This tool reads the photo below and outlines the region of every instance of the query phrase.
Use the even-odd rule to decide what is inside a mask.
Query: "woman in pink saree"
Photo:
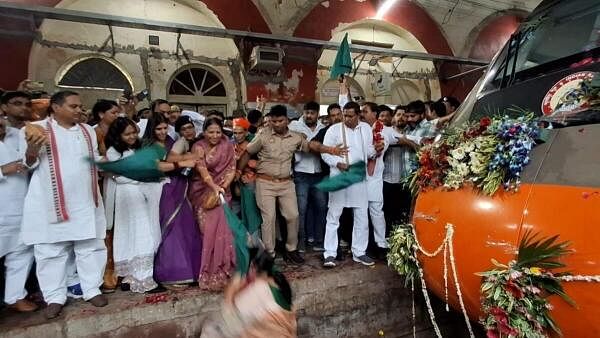
[[[231,200],[230,186],[235,176],[236,165],[234,147],[223,133],[223,125],[219,119],[212,118],[206,120],[203,127],[204,131],[203,138],[194,144],[192,152],[200,159],[196,168],[196,174],[192,178],[189,199],[192,204],[200,229],[203,235],[202,256],[199,277],[199,286],[204,289],[219,290],[225,286],[235,267],[235,250],[233,244],[233,236],[226,219],[223,208],[220,203],[219,194],[223,194],[227,203]]]

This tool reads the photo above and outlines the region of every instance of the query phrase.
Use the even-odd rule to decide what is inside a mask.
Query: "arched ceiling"
[[[433,20],[446,39],[454,55],[464,54],[465,42],[473,29],[477,27],[484,19],[497,12],[516,10],[516,11],[531,12],[542,0],[399,0],[395,6],[398,10],[409,1],[421,7]],[[260,12],[274,34],[282,34],[289,35],[293,34],[299,24],[312,12],[319,6],[326,8],[334,7],[336,2],[345,2],[345,6],[353,2],[362,3],[376,9],[383,0],[252,0]],[[340,21],[333,24],[334,28],[340,23],[349,23],[338,16],[330,19]],[[392,8],[389,15],[398,17],[402,13],[394,13],[394,8]],[[355,14],[361,16],[360,12]]]

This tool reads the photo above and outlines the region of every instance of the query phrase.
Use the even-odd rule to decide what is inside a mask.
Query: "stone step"
[[[283,271],[290,280],[294,296],[294,303],[298,316],[298,337],[383,337],[412,337],[413,327],[411,306],[412,298],[411,291],[404,288],[403,280],[380,262],[372,267],[365,267],[348,259],[335,269],[325,270],[320,267],[320,260],[314,255],[301,267],[286,266]],[[109,305],[103,308],[96,308],[81,300],[69,301],[59,318],[47,322],[41,311],[31,314],[19,314],[6,311],[0,312],[0,337],[20,338],[33,337],[198,337],[205,320],[219,309],[222,298],[221,292],[210,293],[194,287],[179,291],[168,291],[164,302],[150,303],[151,296],[118,291],[109,295]],[[452,312],[446,313],[436,300],[436,313],[445,337],[466,337],[465,326],[460,315]],[[418,337],[435,337],[427,313],[422,304],[422,295],[416,294],[417,307],[416,314],[416,329]]]

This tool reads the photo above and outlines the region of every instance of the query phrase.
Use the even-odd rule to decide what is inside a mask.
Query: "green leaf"
[[[537,266],[543,268],[549,268],[562,267],[565,265],[555,260],[571,251],[567,248],[570,244],[568,241],[557,243],[558,235],[544,239],[544,238],[539,239],[537,238],[539,234],[534,234],[530,231],[527,231],[520,243],[517,258],[516,267],[530,267]]]
[[[495,291],[494,292],[493,298],[496,302],[497,301],[499,297],[502,290],[502,288],[500,287],[496,287]]]
[[[483,283],[481,289],[482,293],[483,292],[490,290],[494,285],[495,284],[489,283]]]

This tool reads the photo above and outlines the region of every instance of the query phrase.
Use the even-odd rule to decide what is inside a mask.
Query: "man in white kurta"
[[[384,155],[390,144],[395,143],[393,132],[392,128],[386,127],[378,120],[380,111],[376,103],[366,102],[363,108],[363,117],[366,123],[369,124],[375,134],[375,128],[381,127],[380,136],[383,143],[383,148],[376,155],[374,162],[375,165],[372,174],[367,173],[368,205],[369,216],[373,225],[374,238],[378,248],[377,254],[378,258],[385,258],[384,252],[389,246],[385,237],[386,227],[386,223],[383,210],[383,182],[384,160]]]
[[[344,208],[352,208],[354,219],[352,237],[352,247],[353,259],[357,262],[367,265],[372,265],[373,261],[366,254],[368,242],[368,213],[367,184],[365,180],[340,190],[329,193],[329,199],[324,249],[325,267],[332,267],[336,265],[334,259],[337,253],[339,219]],[[346,170],[347,166],[361,161],[365,162],[376,155],[372,140],[373,140],[372,131],[369,125],[358,120],[360,107],[355,102],[350,102],[343,107],[344,121],[330,127],[325,136],[323,144],[327,146],[337,146],[343,144],[347,146],[348,155],[348,163],[341,157],[322,153],[322,158],[330,167],[330,176],[332,177],[340,174],[342,170]]]
[[[100,291],[107,254],[103,239],[106,231],[106,221],[97,183],[89,157],[98,158],[96,135],[90,126],[76,123],[81,110],[81,101],[77,94],[70,92],[59,92],[52,97],[51,106],[54,112],[53,116],[33,124],[46,129],[46,135],[53,135],[54,143],[49,140],[40,148],[29,143],[26,154],[26,164],[31,167],[33,172],[25,201],[23,215],[22,234],[25,244],[34,245],[34,253],[37,263],[37,276],[45,301],[49,304],[46,315],[50,319],[58,315],[67,298],[67,261],[70,253],[74,253],[84,299],[96,306],[103,306],[107,303]],[[25,148],[26,135],[25,128],[21,131],[22,148]]]
[[[19,150],[19,129],[7,126],[6,120],[0,118],[0,206],[0,256],[5,258],[5,280],[4,301],[12,309],[23,312],[33,311],[38,308],[36,304],[25,299],[27,295],[25,284],[34,260],[33,247],[22,242],[20,235],[24,200],[28,186],[28,177],[26,168],[22,162],[22,154]],[[6,96],[1,100],[7,102],[2,104],[3,107],[17,103],[26,105],[31,103],[29,97],[24,93],[22,96],[11,95],[9,99],[5,101]]]

